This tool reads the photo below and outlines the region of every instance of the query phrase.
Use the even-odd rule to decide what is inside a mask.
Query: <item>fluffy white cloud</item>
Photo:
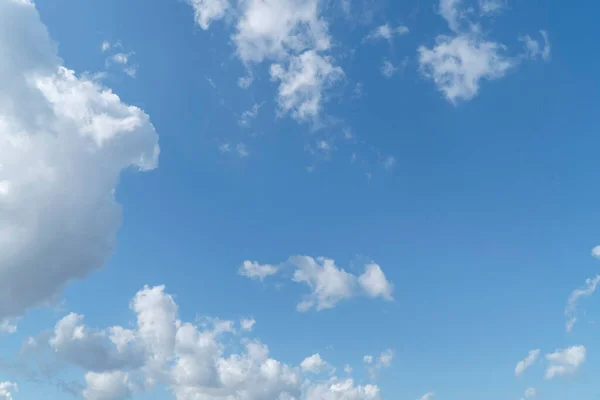
[[[372,31],[366,36],[365,40],[369,40],[384,39],[390,41],[396,36],[404,35],[409,33],[409,29],[406,26],[400,25],[394,28],[387,23],[376,28]]]
[[[0,47],[4,50],[0,64],[0,79],[3,89],[0,95],[0,219],[2,223],[0,227],[0,320],[21,315],[29,308],[52,300],[68,281],[83,277],[102,266],[114,247],[116,232],[120,224],[121,212],[114,195],[121,171],[132,166],[143,171],[155,168],[158,160],[158,137],[147,115],[139,108],[127,105],[108,89],[78,76],[63,66],[33,4],[28,1],[2,0],[0,4],[0,12],[3,22],[0,26]]]
[[[253,279],[263,280],[267,277],[276,274],[279,269],[275,266],[266,264],[262,265],[257,262],[252,262],[246,259],[242,264],[238,270],[238,273],[243,276]]]
[[[509,57],[505,55],[507,48],[502,44],[486,39],[481,26],[468,20],[469,10],[462,10],[462,0],[440,0],[439,13],[446,20],[453,35],[439,35],[436,39],[436,44],[431,48],[420,46],[418,52],[420,68],[425,77],[432,79],[438,88],[450,102],[455,103],[459,100],[469,100],[478,95],[482,80],[494,80],[502,77],[512,68],[518,64],[518,59]],[[531,57],[535,51],[535,56],[549,57],[549,46],[547,42],[543,50],[538,43],[530,39],[525,44]],[[495,1],[480,1],[481,13],[490,13],[498,10],[501,2]],[[543,36],[548,39],[544,31]]]
[[[324,380],[315,380],[315,374],[334,369],[317,354],[307,358],[297,367],[283,363],[270,357],[268,347],[256,340],[241,337],[241,343],[231,342],[233,329],[229,321],[208,318],[208,327],[181,321],[178,317],[178,307],[171,295],[167,294],[162,286],[144,288],[137,293],[130,306],[137,316],[137,325],[132,329],[116,327],[100,330],[91,330],[83,325],[81,316],[72,313],[59,322],[50,342],[62,341],[57,348],[64,350],[64,346],[74,346],[81,353],[99,354],[106,353],[105,343],[98,344],[104,331],[113,345],[112,351],[122,352],[129,348],[142,349],[143,361],[140,365],[131,362],[105,370],[106,363],[104,355],[97,358],[99,365],[93,365],[93,356],[89,356],[90,361],[81,362],[81,358],[60,357],[86,369],[84,399],[89,400],[111,400],[126,399],[139,392],[152,390],[157,385],[163,385],[171,391],[177,400],[289,400],[293,399],[304,400],[363,400],[379,398],[379,387],[372,385],[355,385],[351,379],[341,380],[334,376]],[[240,343],[244,349],[237,353]],[[68,344],[69,339],[77,344]]]
[[[596,290],[600,281],[600,274],[593,278],[587,278],[583,287],[574,290],[571,294],[567,302],[565,310],[565,315],[567,319],[566,326],[566,331],[571,332],[577,320],[576,314],[577,308],[579,301],[582,297],[588,297],[592,295]]]
[[[534,388],[527,388],[524,392],[524,393],[521,399],[522,400],[530,399],[537,396],[537,390]]]
[[[389,60],[385,59],[381,67],[381,72],[384,77],[389,78],[390,78],[397,72],[398,68],[393,65]]]
[[[320,112],[323,100],[323,89],[331,87],[344,76],[342,68],[333,66],[330,58],[319,54],[315,51],[309,50],[297,56],[292,57],[287,64],[273,64],[270,69],[271,79],[279,81],[278,96],[278,103],[281,113],[290,113],[297,121],[304,121],[316,118]]]
[[[241,327],[242,330],[247,331],[252,331],[253,328],[256,322],[255,319],[251,318],[249,319],[242,319],[240,323]]]
[[[549,42],[547,31],[541,30],[540,33],[544,42],[543,44],[527,35],[520,38],[520,39],[524,44],[527,56],[532,59],[535,59],[539,57],[546,61],[550,60],[551,48]]]
[[[320,373],[327,367],[326,363],[321,357],[318,353],[306,358],[301,362],[300,366],[303,372],[310,372],[316,374]]]
[[[209,28],[212,21],[222,19],[230,7],[229,0],[186,0],[193,7],[195,16],[196,23],[203,29],[205,30]]]
[[[389,301],[393,300],[392,294],[393,284],[387,280],[379,266],[372,263],[365,266],[365,272],[358,277],[337,267],[334,260],[321,257],[316,259],[308,256],[294,256],[289,258],[287,263],[295,268],[293,280],[299,283],[303,283],[310,287],[312,291],[304,300],[297,305],[298,311],[306,311],[312,308],[319,310],[333,308],[341,301],[363,293],[371,297],[381,297]]]
[[[545,379],[551,379],[558,376],[569,375],[575,373],[586,358],[586,347],[579,345],[557,350],[553,353],[547,354],[546,358],[550,365],[548,367],[545,374]]]
[[[299,121],[309,121],[317,117],[323,104],[323,91],[344,77],[341,68],[333,65],[333,59],[325,53],[332,47],[327,24],[320,16],[320,0],[239,0],[232,14],[235,19],[235,31],[232,36],[237,56],[246,65],[249,75],[240,79],[238,84],[245,89],[253,82],[251,65],[269,61],[272,81],[278,82],[278,102],[280,111],[284,114],[288,113]],[[197,23],[204,29],[208,28],[211,20],[222,18],[230,6],[228,0],[187,0],[195,9]],[[242,123],[247,123],[248,119],[242,118]]]
[[[130,387],[127,374],[121,371],[114,371],[112,372],[99,373],[89,372],[85,374],[86,389],[83,392],[83,396],[85,400],[108,400],[127,399],[131,398],[132,393]]]
[[[433,400],[434,396],[434,394],[433,392],[429,392],[421,396],[419,400]]]
[[[319,0],[241,0],[238,11],[240,15],[233,38],[237,48],[237,54],[244,63],[261,62],[266,59],[284,59],[293,54],[298,54],[308,50],[321,51],[329,49],[330,41],[326,22],[320,17],[319,8]]]
[[[59,321],[56,325],[52,336],[49,340],[50,347],[55,356],[90,371],[102,372],[131,367],[135,368],[142,365],[144,355],[141,349],[132,347],[128,345],[133,341],[133,332],[120,327],[116,327],[108,331],[97,331],[87,328],[83,323],[83,316],[71,313]]]
[[[493,80],[503,77],[508,70],[514,66],[514,62],[503,55],[505,48],[502,44],[490,41],[468,34],[462,34],[455,36],[438,36],[434,47],[430,49],[422,46],[418,49],[421,69],[425,76],[433,80],[437,87],[449,101],[453,102],[472,99],[478,93],[482,79]]]
[[[598,246],[596,246],[592,249],[591,254],[594,258],[596,258],[600,259],[600,245]]]
[[[540,349],[537,349],[529,351],[528,355],[522,360],[518,362],[515,368],[515,376],[519,376],[523,374],[527,368],[528,368],[532,365],[538,360],[540,353]]]
[[[13,392],[17,392],[18,390],[18,385],[12,382],[0,382],[0,400],[13,400],[12,393]]]

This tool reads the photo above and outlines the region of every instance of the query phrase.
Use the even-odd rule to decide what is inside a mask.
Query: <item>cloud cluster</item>
[[[0,400],[13,400],[12,393],[18,391],[18,385],[12,382],[0,382]]]
[[[238,322],[207,319],[204,325],[181,321],[178,316],[178,306],[171,295],[166,293],[163,286],[142,288],[131,301],[130,309],[136,314],[136,326],[131,329],[115,326],[101,330],[88,328],[83,323],[83,315],[69,314],[58,322],[50,338],[44,345],[54,356],[84,369],[86,386],[82,396],[87,400],[114,400],[127,398],[137,393],[149,392],[160,386],[168,388],[177,400],[251,400],[294,399],[311,400],[334,399],[379,400],[379,387],[372,385],[356,385],[352,379],[340,379],[333,375],[334,369],[318,354],[305,358],[298,367],[270,358],[268,347],[259,341],[236,335],[238,323],[242,330],[250,330],[255,320],[245,319]],[[28,346],[42,340],[28,340]],[[320,376],[324,372],[329,372],[328,376]],[[44,347],[36,346],[38,352]]]
[[[297,306],[298,311],[304,312],[314,308],[318,311],[335,307],[340,301],[361,295],[373,298],[382,298],[389,301],[393,300],[393,293],[394,285],[387,279],[380,266],[374,263],[366,264],[364,272],[359,276],[349,273],[342,269],[337,267],[334,260],[323,257],[314,258],[309,256],[293,256],[279,266],[267,265],[262,265],[257,262],[244,261],[238,270],[239,274],[248,278],[262,280],[283,270],[293,270],[292,278],[294,282],[303,284],[309,287],[311,291]]]
[[[566,324],[566,331],[571,332],[577,320],[576,311],[577,313],[577,307],[580,299],[584,297],[588,297],[594,294],[600,282],[600,274],[592,278],[587,278],[583,287],[574,290],[571,294],[567,302],[564,313],[567,319]]]
[[[559,349],[552,353],[546,355],[546,358],[550,365],[548,367],[545,374],[545,379],[551,379],[555,377],[574,374],[586,359],[586,347],[579,345],[563,349]]]
[[[69,280],[82,278],[102,266],[112,251],[121,218],[120,208],[114,198],[121,171],[131,167],[144,171],[156,168],[158,157],[158,137],[148,117],[141,109],[124,104],[116,94],[96,83],[77,76],[74,72],[64,67],[34,5],[30,1],[0,0],[0,48],[4,49],[0,65],[0,82],[6,82],[0,95],[0,288],[0,321],[23,315],[28,308],[52,301]]]
[[[400,25],[396,27],[392,27],[387,23],[377,27],[373,30],[366,36],[364,40],[374,40],[383,39],[388,41],[392,41],[395,36],[400,36],[405,35],[409,33],[409,28],[403,25]]]
[[[269,62],[271,79],[278,84],[278,106],[282,114],[289,114],[298,121],[311,121],[319,116],[324,100],[324,90],[330,87],[343,78],[344,74],[341,68],[334,65],[334,61],[328,53],[331,46],[331,41],[327,24],[320,14],[320,0],[297,1],[293,0],[242,0],[233,5],[226,0],[187,0],[194,9],[196,22],[202,29],[208,29],[212,21],[223,19],[229,11],[233,18],[234,28],[232,38],[237,56],[249,70],[249,76],[240,79],[240,86],[247,87],[252,83],[252,66],[264,62]]]
[[[460,100],[469,100],[477,95],[482,81],[502,78],[509,70],[517,66],[520,61],[520,57],[510,57],[506,55],[507,49],[503,44],[487,39],[480,24],[470,20],[471,9],[462,8],[463,0],[440,0],[439,13],[446,21],[453,35],[438,35],[434,47],[420,46],[418,50],[420,69],[425,76],[434,81],[438,89],[450,102],[455,103]],[[543,46],[529,36],[523,37],[527,53],[530,58],[536,58],[540,56],[545,60],[549,59],[550,49],[546,33],[542,31],[542,35],[545,41]],[[479,5],[481,14],[485,14],[499,9],[501,4],[497,1],[480,1]]]

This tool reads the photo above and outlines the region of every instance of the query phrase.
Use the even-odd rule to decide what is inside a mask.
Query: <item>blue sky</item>
[[[599,94],[594,84],[600,60],[595,53],[594,10],[535,1],[471,0],[213,0],[101,1],[0,0],[0,157],[0,400],[56,399],[297,400],[354,400],[597,399],[600,389],[593,378],[600,371],[597,300],[600,211],[600,191],[595,190]]]

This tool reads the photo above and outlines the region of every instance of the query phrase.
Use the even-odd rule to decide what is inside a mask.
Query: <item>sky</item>
[[[0,0],[0,400],[74,399],[97,400],[454,400],[597,399],[600,395],[599,319],[600,191],[596,189],[599,116],[594,107],[600,101],[594,6],[570,7],[539,0],[105,0]]]

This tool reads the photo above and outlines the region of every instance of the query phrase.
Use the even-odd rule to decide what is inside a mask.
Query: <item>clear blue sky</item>
[[[45,25],[61,59],[55,63],[76,71],[74,79],[91,79],[149,115],[138,141],[151,146],[156,131],[160,148],[150,171],[137,171],[142,163],[118,158],[135,144],[109,132],[115,148],[98,144],[102,156],[69,141],[42,144],[38,131],[20,122],[23,133],[41,141],[25,155],[31,162],[22,164],[0,148],[0,249],[17,249],[0,260],[0,289],[45,294],[25,296],[13,307],[0,308],[0,317],[17,326],[16,333],[0,333],[0,381],[18,383],[15,400],[73,398],[55,385],[65,380],[79,395],[92,399],[226,399],[185,395],[177,382],[162,380],[156,387],[142,388],[134,379],[149,379],[148,359],[141,370],[128,364],[128,386],[103,396],[91,392],[83,376],[93,368],[72,355],[86,349],[54,348],[55,324],[71,312],[84,315],[89,336],[119,324],[134,331],[131,347],[150,352],[137,324],[133,297],[146,286],[164,285],[179,307],[179,317],[184,322],[201,321],[201,316],[236,321],[252,317],[256,322],[250,333],[236,325],[236,332],[217,338],[224,349],[220,356],[243,352],[241,336],[258,339],[269,347],[269,356],[294,368],[303,383],[294,390],[300,400],[372,399],[361,392],[377,384],[380,399],[519,400],[532,387],[536,398],[593,400],[600,396],[600,387],[594,378],[600,372],[599,309],[589,283],[585,294],[575,297],[577,322],[570,333],[565,328],[568,296],[596,275],[600,261],[590,255],[600,241],[600,191],[596,189],[600,122],[594,4],[569,7],[553,1],[385,0],[319,1],[35,0],[41,23],[32,14],[15,12],[18,0],[0,0],[0,47],[10,49],[11,58],[0,61],[0,87],[9,87],[22,60],[45,50],[23,27]],[[65,175],[10,204],[11,188],[38,183],[23,171],[41,159]],[[351,275],[347,287],[337,274],[299,279],[303,267],[290,256],[325,257]],[[88,214],[102,215],[98,204],[115,186],[121,225],[101,230],[102,239],[90,225],[103,225],[105,217],[85,219]],[[67,117],[85,103],[86,115],[113,115],[106,103],[61,102]],[[35,120],[39,109],[32,104],[25,119],[5,100],[0,101],[0,122]],[[377,263],[391,288],[374,287],[361,279],[366,264]],[[65,270],[49,289],[22,283],[49,270]],[[66,253],[99,251],[94,266],[68,264]],[[332,387],[346,379],[349,364],[357,392],[334,398]],[[299,366],[309,355],[318,354],[324,361],[319,375]],[[17,235],[19,226],[31,227],[37,234],[13,245],[2,234]],[[515,364],[540,348],[540,354],[524,373],[515,376]],[[257,262],[256,268],[272,267],[263,279],[243,271],[243,261]],[[340,300],[322,310],[311,290]],[[270,400],[269,395],[237,391],[238,400]],[[559,352],[585,345],[584,362]],[[37,253],[39,241],[48,240],[57,254]],[[93,244],[116,232],[113,249]],[[0,123],[0,146],[10,143],[10,131]],[[310,385],[327,385],[328,395],[310,394]],[[32,336],[44,350],[21,349]],[[301,300],[316,301],[310,310],[296,311]],[[241,88],[237,79],[252,74],[252,84]],[[33,103],[8,91],[17,105]],[[552,365],[565,368],[545,380]],[[97,339],[115,355],[109,338]],[[60,124],[56,131],[85,129]],[[297,23],[295,32],[278,22]],[[15,216],[3,229],[1,219]],[[394,352],[391,362],[379,354]],[[27,378],[34,371],[41,384]]]

